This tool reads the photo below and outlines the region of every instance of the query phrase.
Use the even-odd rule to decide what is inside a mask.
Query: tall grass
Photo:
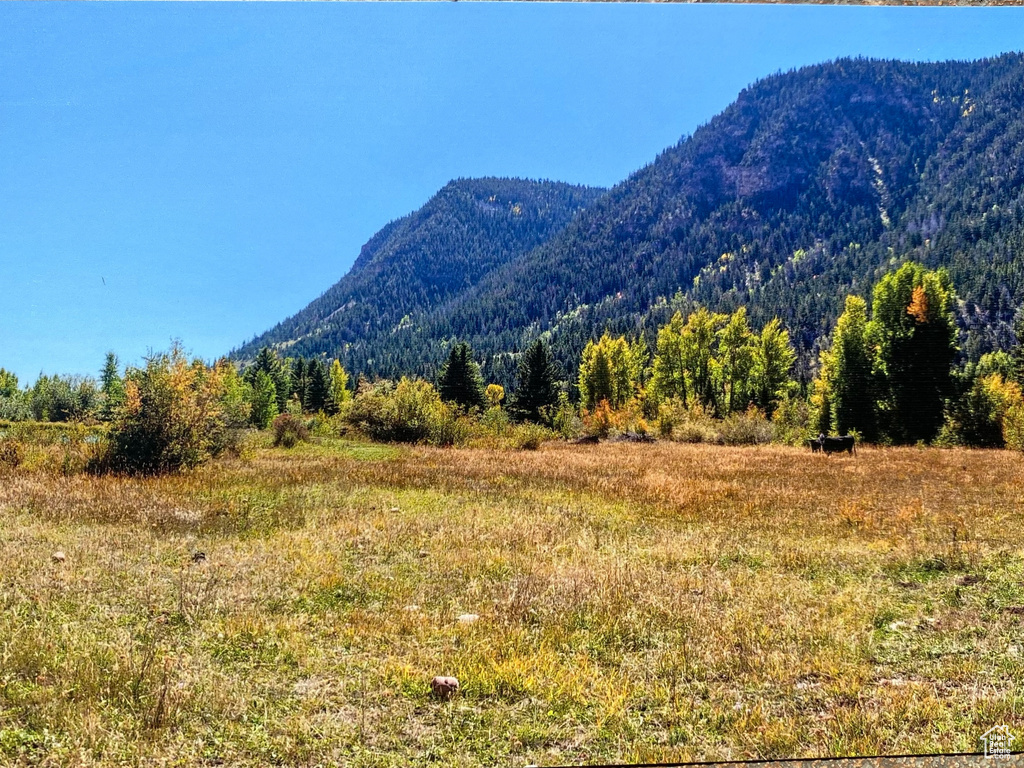
[[[1024,582],[1024,458],[1011,452],[864,448],[857,457],[827,457],[776,445],[737,448],[669,443],[572,446],[547,441],[532,451],[477,448],[388,447],[323,438],[288,449],[261,448],[249,459],[222,459],[189,472],[149,479],[62,473],[26,463],[0,470],[0,764],[408,765],[428,762],[461,765],[679,760],[974,750],[980,733],[1001,722],[1021,734]],[[431,699],[428,680],[438,674],[458,676],[462,691],[449,702]]]

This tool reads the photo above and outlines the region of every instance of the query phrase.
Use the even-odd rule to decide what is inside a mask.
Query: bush
[[[1024,451],[1024,403],[1016,403],[1009,408],[1004,417],[1003,422],[1003,435],[1006,447],[1013,450]]]
[[[765,444],[771,442],[773,435],[773,427],[760,410],[752,406],[745,412],[731,414],[721,422],[718,428],[719,436],[719,442],[726,445],[742,445]]]
[[[509,445],[518,450],[537,450],[545,440],[553,439],[555,435],[549,430],[540,425],[527,422],[513,427],[509,435]]]
[[[128,370],[125,377],[125,403],[117,410],[110,432],[110,449],[104,460],[95,462],[93,468],[138,474],[153,474],[174,471],[195,466],[231,448],[236,443],[239,431],[234,429],[224,407],[225,394],[226,362],[209,368],[197,359],[190,363],[176,344],[170,351],[147,358],[144,368]]]
[[[4,468],[13,469],[17,468],[22,462],[24,458],[24,452],[20,441],[8,438],[0,440],[0,467]]]
[[[351,403],[344,417],[347,422],[374,440],[385,442],[426,443],[437,445],[463,444],[469,437],[471,422],[467,417],[460,417],[453,408],[442,401],[436,389],[427,381],[403,378],[396,384],[386,381],[371,387],[362,387]]]
[[[310,438],[309,431],[299,418],[289,412],[277,416],[274,420],[272,426],[274,434],[273,446],[291,448],[300,442],[308,442]]]
[[[607,438],[613,428],[621,426],[621,416],[612,409],[607,399],[596,404],[592,411],[583,411],[582,417],[584,433],[589,436],[595,436],[601,438]]]

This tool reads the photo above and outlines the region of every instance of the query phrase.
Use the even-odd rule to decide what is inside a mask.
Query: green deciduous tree
[[[953,313],[955,296],[949,275],[944,269],[931,271],[916,263],[906,263],[898,270],[883,277],[873,291],[872,319],[867,330],[868,342],[877,349],[876,370],[881,376],[883,387],[880,398],[882,429],[895,442],[929,442],[935,438],[943,424],[945,400],[953,393],[952,365],[956,354],[956,328]]]
[[[330,375],[330,392],[331,400],[333,404],[331,411],[336,412],[341,408],[342,404],[351,399],[352,395],[348,388],[349,376],[339,360],[335,359],[331,364]]]
[[[832,421],[837,431],[843,435],[856,430],[865,440],[874,441],[878,436],[878,408],[873,349],[869,346],[867,306],[863,298],[856,296],[847,296],[845,310],[838,320],[833,336],[831,349],[823,357],[823,371],[829,390]]]
[[[270,375],[264,370],[258,370],[253,378],[252,391],[251,424],[259,429],[266,429],[278,414],[278,399],[274,382]]]
[[[684,345],[683,333],[685,325],[682,312],[676,312],[668,324],[659,329],[656,345],[656,352],[653,364],[653,372],[649,391],[659,400],[678,398],[685,409],[688,405],[687,362]]]
[[[727,323],[718,333],[718,353],[716,370],[718,374],[722,408],[725,415],[737,410],[744,410],[748,404],[747,400],[746,383],[753,365],[754,355],[753,345],[754,337],[749,327],[747,320],[745,307],[740,307],[729,318]]]
[[[787,387],[790,371],[796,359],[796,354],[790,342],[789,335],[778,318],[774,318],[765,325],[760,334],[753,341],[753,359],[750,383],[750,391],[755,404],[771,418]]]
[[[693,400],[699,405],[716,408],[716,403],[714,373],[716,365],[715,357],[717,334],[729,318],[725,315],[709,312],[706,308],[702,307],[689,315],[681,335],[682,353],[688,383]]]
[[[585,408],[591,409],[604,400],[614,409],[621,407],[638,392],[643,380],[644,370],[647,363],[647,348],[640,340],[630,343],[623,337],[613,337],[606,331],[597,342],[589,341],[583,351],[578,380],[582,403]]]

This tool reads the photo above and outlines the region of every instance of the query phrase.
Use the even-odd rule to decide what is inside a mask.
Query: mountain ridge
[[[496,264],[463,290],[449,292],[377,344],[372,354],[344,354],[353,371],[382,376],[405,372],[430,376],[453,338],[466,338],[483,357],[488,378],[508,385],[514,376],[515,356],[535,335],[546,334],[567,373],[587,340],[607,328],[652,336],[670,310],[698,303],[726,311],[745,303],[755,324],[779,315],[794,336],[806,378],[848,292],[866,295],[879,275],[907,258],[949,268],[961,293],[962,346],[971,357],[1002,345],[1014,312],[1024,297],[1024,215],[1024,59],[1018,53],[972,62],[913,63],[845,58],[770,76],[744,89],[729,107],[586,206],[539,244]]]

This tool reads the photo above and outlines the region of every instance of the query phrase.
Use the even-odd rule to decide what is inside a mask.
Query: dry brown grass
[[[816,456],[786,447],[730,448],[678,444],[571,446],[552,443],[530,452],[403,448],[327,442],[220,463],[183,475],[147,480],[61,474],[34,464],[0,474],[0,764],[40,764],[400,765],[430,761],[470,765],[860,754],[976,749],[979,734],[1003,721],[1020,733],[1024,595],[1023,457],[1009,452],[865,448],[857,458]],[[428,682],[434,674],[454,674],[462,692],[449,703],[430,699]],[[481,615],[474,624],[458,625],[454,618],[467,611]],[[62,566],[49,558],[58,548],[68,557]]]

